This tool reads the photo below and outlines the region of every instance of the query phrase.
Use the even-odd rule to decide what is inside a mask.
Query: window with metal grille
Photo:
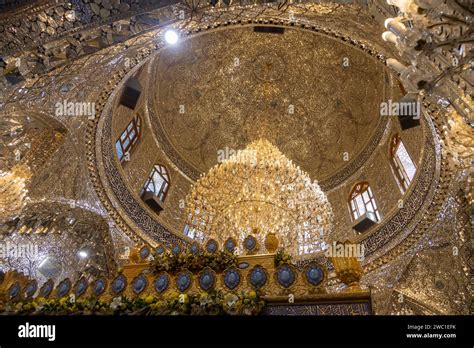
[[[141,120],[139,116],[135,116],[132,120],[127,127],[122,133],[120,137],[116,142],[116,151],[118,159],[122,162],[128,160],[129,160],[130,152],[131,150],[136,144],[141,135]]]
[[[195,238],[195,232],[194,228],[192,228],[188,225],[186,224],[184,227],[184,235],[190,238]]]
[[[355,185],[350,194],[349,199],[349,205],[353,220],[357,220],[367,212],[371,212],[375,214],[377,221],[380,221],[380,217],[373,193],[368,183],[366,182],[360,182]]]
[[[167,170],[164,166],[158,164],[154,166],[143,188],[142,194],[145,192],[153,192],[163,203],[169,188],[170,183],[169,176]]]
[[[399,180],[402,193],[406,191],[411,183],[415,175],[416,171],[416,167],[410,156],[399,135],[395,134],[392,138],[391,145],[391,152],[392,162],[396,172],[397,179]]]

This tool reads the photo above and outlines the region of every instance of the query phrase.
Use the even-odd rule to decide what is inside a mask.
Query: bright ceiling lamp
[[[84,259],[88,257],[88,255],[87,251],[83,250],[81,250],[78,252],[78,256],[83,259]]]
[[[261,246],[265,245],[265,238],[270,233],[275,233],[281,247],[295,258],[302,258],[305,254],[320,251],[324,246],[324,239],[332,227],[333,213],[326,196],[322,191],[316,181],[312,181],[307,174],[281,153],[276,147],[266,140],[257,140],[250,144],[243,150],[212,168],[195,183],[187,197],[187,223],[195,232],[195,238],[204,242],[214,239],[222,246],[230,236],[237,242],[239,254],[243,252],[243,242],[247,236],[252,235]]]
[[[172,29],[168,29],[164,34],[164,38],[166,43],[173,45],[177,43],[179,38],[179,37],[178,33],[174,30]]]

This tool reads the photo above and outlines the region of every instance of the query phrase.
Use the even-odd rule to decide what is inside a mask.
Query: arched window
[[[360,182],[355,185],[350,194],[349,198],[349,202],[350,208],[352,215],[354,221],[364,216],[369,212],[375,214],[376,221],[380,221],[380,217],[374,196],[368,182]]]
[[[121,162],[129,160],[130,152],[133,147],[134,147],[138,140],[141,135],[141,120],[138,115],[133,118],[126,128],[122,133],[120,137],[116,142],[116,150],[118,158]]]
[[[188,237],[197,241],[203,242],[204,240],[204,234],[200,231],[191,225],[187,223],[186,223],[183,230],[184,235]]]
[[[184,235],[190,238],[194,239],[195,237],[195,232],[194,228],[191,228],[187,223],[184,227]]]
[[[163,166],[158,164],[159,165],[155,165],[150,173],[148,178],[144,185],[142,195],[147,193],[151,193],[155,196],[162,202],[164,202],[166,195],[168,191],[170,182],[168,173],[167,169]]]
[[[394,134],[391,141],[390,153],[392,158],[393,166],[395,167],[396,175],[401,185],[402,192],[407,190],[415,175],[416,171],[416,167],[414,163],[408,153],[402,141],[400,136],[398,134]]]

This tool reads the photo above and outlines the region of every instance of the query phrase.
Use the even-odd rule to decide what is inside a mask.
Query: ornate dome
[[[149,69],[151,76],[148,82],[148,109],[152,126],[164,150],[181,157],[184,164],[181,168],[186,175],[193,179],[217,163],[217,153],[221,148],[241,149],[251,142],[262,137],[268,139],[318,181],[322,181],[336,174],[360,156],[367,157],[363,150],[379,139],[387,120],[379,117],[380,103],[384,100],[397,97],[401,92],[399,85],[389,81],[394,78],[382,63],[357,47],[333,38],[310,31],[287,28],[280,34],[267,34],[254,31],[255,27],[249,26],[204,33],[181,42],[179,47],[169,46],[160,51],[151,61]]]
[[[42,247],[32,260],[15,257],[0,262],[0,288],[4,271],[27,270],[39,284],[28,283],[29,289],[66,294],[75,283],[89,294],[147,294],[209,290],[214,285],[234,291],[244,288],[305,297],[309,288],[329,294],[343,293],[357,277],[363,290],[370,288],[375,314],[468,314],[471,292],[468,275],[472,271],[470,211],[472,200],[473,107],[471,38],[472,16],[469,1],[325,1],[273,2],[109,0],[48,1],[6,1],[11,8],[0,16],[0,213],[0,243],[36,243]],[[291,216],[291,202],[258,218],[249,214],[232,221],[227,213],[215,219],[222,226],[224,218],[246,230],[225,244],[231,233],[213,235],[218,243],[203,244],[188,213],[196,207],[187,198],[209,185],[207,173],[218,172],[221,164],[264,137],[289,160],[288,172],[295,174],[313,200],[297,208],[303,215],[317,206],[328,214],[325,226],[317,226],[318,215],[306,214],[306,221],[296,221],[290,231],[277,223]],[[189,261],[190,270],[178,269],[173,276],[156,260],[157,279],[116,274],[128,261],[172,258],[192,260],[204,249],[210,258],[225,254],[210,270]],[[269,223],[291,238],[279,238],[282,246],[296,256],[303,246],[304,259],[292,263],[282,252],[266,263],[254,255],[240,255],[238,265],[227,251],[243,250],[245,240],[263,242]],[[304,241],[288,242],[306,229],[305,223],[312,223],[311,245],[319,245],[322,231],[326,242],[349,241],[363,251],[358,265],[341,278],[341,265],[319,247],[304,249]],[[240,205],[238,192],[229,190],[226,196],[212,193],[214,217],[227,201]],[[381,107],[407,104],[418,111],[408,115],[381,115]],[[14,283],[9,294],[21,295],[19,283]],[[241,184],[228,177],[220,186]],[[260,233],[257,240],[249,239],[253,227]],[[173,33],[173,42],[166,42],[166,32]],[[242,301],[229,295],[232,304]],[[15,175],[18,185],[10,186]],[[368,309],[357,303],[362,312]]]

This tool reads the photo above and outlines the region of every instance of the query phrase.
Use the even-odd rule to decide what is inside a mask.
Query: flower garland
[[[207,267],[209,267],[217,272],[221,272],[230,267],[237,265],[237,256],[226,251],[220,251],[215,253],[202,253],[194,254],[189,252],[177,254],[166,252],[160,255],[156,255],[150,264],[150,268],[154,274],[157,274],[164,271],[174,274],[185,268],[194,273],[198,272]]]
[[[151,295],[132,298],[118,297],[108,300],[94,298],[82,299],[84,298],[75,299],[73,295],[58,299],[37,298],[32,301],[6,305],[5,311],[10,314],[29,315],[35,314],[42,315],[64,315],[68,314],[85,315],[256,315],[261,311],[265,304],[254,291],[235,293],[224,293],[220,291],[213,291],[208,293],[182,294],[175,292],[170,292],[160,297]]]
[[[287,254],[283,249],[279,249],[275,255],[274,263],[275,267],[278,267],[283,264],[292,264],[292,259],[291,255]]]

